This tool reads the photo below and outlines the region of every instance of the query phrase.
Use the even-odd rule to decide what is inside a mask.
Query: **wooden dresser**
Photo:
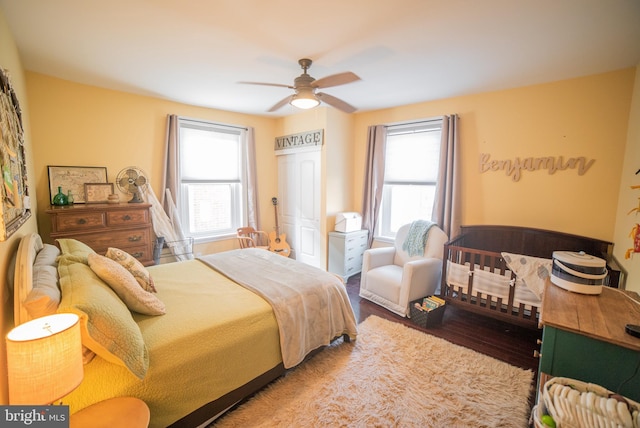
[[[545,289],[542,310],[543,337],[540,357],[538,390],[550,376],[561,376],[597,384],[628,397],[635,401],[640,401],[640,339],[625,333],[625,324],[640,324],[640,297],[637,293],[604,287],[600,295],[586,295],[569,292],[549,283]]]
[[[134,204],[123,203],[119,204],[79,204],[67,206],[53,206],[45,212],[50,216],[52,227],[50,237],[53,241],[60,238],[71,238],[76,239],[88,245],[98,253],[104,254],[109,247],[115,247],[127,252],[138,259],[145,265],[153,265],[153,236],[150,209],[151,205],[144,203]]]

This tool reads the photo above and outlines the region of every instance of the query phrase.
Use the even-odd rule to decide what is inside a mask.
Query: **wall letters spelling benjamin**
[[[585,174],[595,162],[595,159],[587,160],[584,156],[573,158],[569,158],[565,161],[563,156],[557,157],[541,157],[535,158],[531,157],[522,159],[519,156],[512,160],[490,160],[491,154],[481,153],[479,161],[480,171],[482,173],[489,171],[495,171],[504,170],[507,176],[512,176],[513,181],[519,181],[523,170],[530,171],[547,170],[549,174],[554,174],[557,170],[577,169],[580,176]]]

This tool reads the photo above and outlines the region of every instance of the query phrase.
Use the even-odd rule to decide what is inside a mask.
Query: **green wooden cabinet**
[[[617,392],[635,401],[640,403],[640,351],[634,350],[604,341],[550,326],[544,326],[539,373],[543,373],[553,376],[559,376],[571,378],[600,385],[612,391]]]

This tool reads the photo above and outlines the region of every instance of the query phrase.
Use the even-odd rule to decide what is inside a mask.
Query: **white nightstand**
[[[150,412],[148,407],[142,400],[132,397],[118,397],[99,402],[83,409],[75,413],[70,416],[70,428],[111,428],[115,427],[122,428],[147,428],[150,420]]]

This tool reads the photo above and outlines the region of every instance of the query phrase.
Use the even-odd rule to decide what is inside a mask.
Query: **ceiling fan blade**
[[[325,93],[316,93],[317,98],[323,102],[332,106],[333,107],[338,109],[347,113],[354,113],[357,109],[351,105],[344,101],[340,99]]]
[[[252,82],[241,81],[236,83],[243,84],[256,85],[267,86],[282,87],[292,89],[294,89],[294,87],[289,85],[273,83],[253,82]]]
[[[274,112],[281,108],[290,102],[293,96],[294,95],[292,95],[283,99],[277,103],[268,110],[266,111],[270,112]]]
[[[345,72],[327,76],[316,80],[312,84],[312,86],[318,88],[324,88],[336,86],[354,82],[362,79],[352,72]]]

